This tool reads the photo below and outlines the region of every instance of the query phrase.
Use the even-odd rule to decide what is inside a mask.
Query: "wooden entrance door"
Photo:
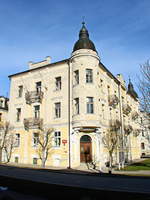
[[[82,136],[80,140],[80,162],[82,162],[87,163],[92,161],[92,147],[91,138],[89,136],[85,135],[86,136]]]

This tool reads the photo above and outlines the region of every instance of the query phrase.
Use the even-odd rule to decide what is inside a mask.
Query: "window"
[[[79,98],[75,98],[74,101],[75,99],[75,110],[74,114],[77,115],[75,114],[79,114]]]
[[[33,145],[35,148],[38,144],[39,140],[39,133],[33,133]]]
[[[36,105],[38,106],[34,106],[34,117],[37,118],[35,119],[40,118],[40,105]]]
[[[57,103],[55,103],[55,116],[56,118],[60,118],[61,116],[61,103],[59,102]]]
[[[15,163],[18,163],[19,161],[19,157],[17,155],[15,158]]]
[[[86,83],[92,83],[93,81],[93,73],[92,69],[86,69]]]
[[[141,149],[144,150],[145,148],[145,144],[143,143],[141,143]]]
[[[15,140],[14,147],[19,147],[20,145],[20,134],[18,132],[15,136]]]
[[[3,107],[3,100],[0,100],[0,107]]]
[[[145,137],[144,130],[142,130],[142,136]]]
[[[56,90],[61,90],[61,77],[56,77],[55,80],[56,86]]]
[[[0,121],[2,121],[2,113],[0,113]]]
[[[18,88],[18,97],[22,97],[23,91],[23,86],[21,84]]]
[[[87,113],[91,114],[94,113],[94,106],[93,101],[93,97],[87,97]]]
[[[17,122],[19,122],[21,118],[21,108],[17,108]]]
[[[39,93],[41,92],[41,88],[42,84],[41,82],[36,82],[36,92]]]
[[[61,143],[61,132],[60,131],[56,131],[55,133],[54,131],[54,146],[56,147],[60,147]]]
[[[75,85],[79,84],[79,70],[75,70],[77,71],[74,71],[74,83]]]
[[[33,158],[33,164],[36,165],[37,165],[38,158],[37,160],[37,158]]]

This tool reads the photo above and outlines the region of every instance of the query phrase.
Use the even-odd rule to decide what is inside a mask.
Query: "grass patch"
[[[124,171],[131,171],[146,170],[150,170],[150,159],[145,159],[147,160],[144,160],[140,162],[134,163],[127,166],[122,170]]]

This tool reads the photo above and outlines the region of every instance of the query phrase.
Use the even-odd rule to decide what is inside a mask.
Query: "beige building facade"
[[[141,154],[141,143],[138,135],[140,127],[136,120],[139,112],[139,106],[138,97],[130,80],[127,89],[123,77],[119,73],[116,77],[102,64],[99,56],[93,43],[89,38],[89,34],[83,22],[83,25],[79,33],[79,39],[75,44],[70,58],[57,62],[51,63],[51,57],[46,57],[46,59],[38,63],[29,62],[29,70],[15,74],[9,76],[11,82],[10,89],[10,98],[8,119],[15,128],[13,133],[18,135],[19,144],[14,148],[11,161],[27,164],[42,164],[36,151],[38,144],[37,145],[38,132],[43,127],[48,127],[54,129],[51,149],[46,162],[46,166],[65,167],[69,167],[74,168],[78,167],[83,163],[94,163],[98,169],[102,169],[106,167],[106,163],[109,159],[108,152],[102,140],[105,132],[109,129],[111,125],[117,122],[119,134],[123,137],[122,145],[114,153],[114,163],[117,164],[140,158]]]

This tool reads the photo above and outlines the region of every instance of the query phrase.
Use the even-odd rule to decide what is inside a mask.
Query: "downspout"
[[[70,134],[71,130],[70,123],[71,119],[70,121],[70,60],[68,60],[68,169],[72,168],[71,167],[71,141]]]
[[[121,131],[122,140],[124,140],[124,124],[123,120],[122,105],[121,90],[121,83],[119,83],[118,88],[119,100],[120,104],[119,102],[120,113],[120,117],[121,127],[120,131]],[[120,141],[122,142],[121,147],[121,154],[122,154],[124,146],[124,141]],[[119,164],[120,164],[120,160],[118,159],[119,160]],[[120,153],[120,150],[119,151]]]

